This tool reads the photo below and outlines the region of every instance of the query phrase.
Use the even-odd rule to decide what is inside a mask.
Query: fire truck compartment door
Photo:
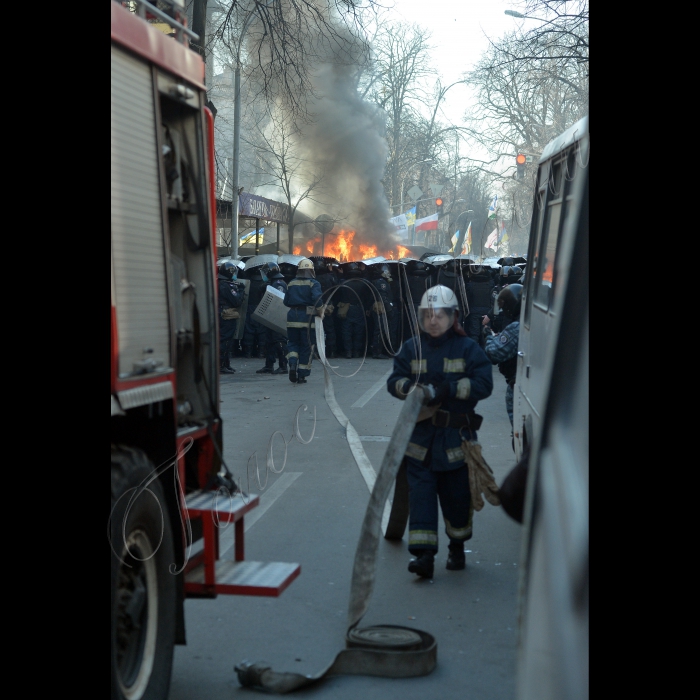
[[[118,374],[123,377],[133,375],[146,357],[163,366],[171,366],[169,317],[162,212],[162,197],[159,176],[159,155],[157,149],[154,99],[151,69],[148,64],[112,46],[111,59],[111,245],[114,279],[114,292],[119,345]]]

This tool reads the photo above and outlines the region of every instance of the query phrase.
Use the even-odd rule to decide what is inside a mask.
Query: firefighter
[[[248,271],[247,274],[250,281],[249,298],[246,315],[243,337],[243,344],[244,358],[251,358],[257,344],[257,357],[266,358],[267,354],[265,346],[266,335],[267,335],[265,326],[252,318],[252,314],[262,299],[269,281],[262,271],[262,266]]]
[[[318,314],[322,313],[319,302],[322,294],[320,283],[315,279],[313,262],[306,257],[299,261],[296,277],[289,284],[284,300],[284,305],[289,307],[287,318],[287,357],[289,365],[289,378],[291,382],[299,384],[306,383],[311,367],[312,346],[315,342],[315,334],[312,315],[307,312],[311,310]]]
[[[418,310],[419,336],[406,342],[394,360],[394,369],[386,384],[390,394],[404,401],[413,384],[432,385],[435,396],[426,405],[435,409],[430,416],[416,423],[405,453],[405,458],[409,488],[409,551],[415,558],[409,564],[409,572],[432,579],[434,567],[434,557],[438,550],[438,498],[450,543],[446,569],[456,570],[465,569],[464,542],[472,537],[472,522],[473,510],[469,480],[469,470],[461,447],[462,441],[476,441],[481,419],[474,411],[478,401],[487,398],[493,390],[492,368],[488,359],[477,343],[467,337],[460,324],[457,298],[450,288],[440,285],[429,288],[422,297]]]
[[[334,288],[339,284],[339,280],[333,270],[332,264],[328,259],[318,258],[314,258],[314,265],[316,277],[322,288],[324,301],[327,302]],[[337,347],[335,327],[335,306],[337,293],[326,307],[326,312],[323,319],[325,342],[326,357],[331,358],[337,357]]]
[[[373,325],[370,348],[373,359],[389,359],[389,356],[382,352],[383,346],[391,345],[391,330],[394,325],[394,315],[393,294],[389,283],[392,281],[389,266],[385,264],[370,265],[370,280],[377,293],[378,298],[371,304]]]
[[[519,322],[523,287],[519,284],[511,284],[502,289],[498,296],[497,301],[506,325],[500,333],[494,333],[491,329],[486,329],[485,353],[491,362],[498,365],[499,370],[504,376],[507,384],[506,395],[506,408],[511,425],[513,428],[513,406],[514,386],[517,368],[517,357],[519,334]]]
[[[238,325],[239,309],[243,302],[245,293],[245,286],[237,280],[238,271],[243,267],[243,263],[236,263],[228,259],[218,267],[218,297],[220,324],[220,374],[233,374],[236,370],[230,366],[230,356]]]
[[[346,359],[363,356],[365,348],[365,333],[366,325],[365,308],[371,308],[369,290],[361,278],[364,265],[359,262],[347,262],[342,265],[344,279],[340,289],[334,298],[338,298],[337,312],[341,322],[343,345]]]
[[[268,328],[265,335],[265,344],[267,351],[265,366],[256,372],[260,374],[288,374],[288,366],[286,356],[286,344],[287,340],[285,336]],[[285,294],[286,294],[288,287],[277,263],[271,262],[263,265],[261,269],[262,274],[269,279],[269,286]],[[275,359],[279,364],[278,368],[274,369]]]

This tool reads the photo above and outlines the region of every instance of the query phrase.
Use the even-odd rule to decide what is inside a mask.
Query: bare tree
[[[292,253],[295,226],[308,222],[307,216],[300,222],[297,212],[301,204],[308,201],[323,205],[319,197],[322,191],[323,173],[318,171],[316,165],[305,158],[300,143],[302,134],[294,120],[293,115],[278,109],[272,109],[267,112],[264,119],[259,119],[250,131],[251,136],[245,140],[255,161],[257,188],[272,188],[280,193],[280,199],[288,205],[288,230],[289,252]]]
[[[521,35],[519,50],[507,56],[507,60],[522,61],[542,60],[549,62],[553,60],[571,60],[587,64],[589,59],[589,0],[521,0],[520,5],[528,18],[542,22]]]
[[[372,38],[372,59],[359,80],[359,91],[361,95],[381,108],[386,116],[386,130],[385,135],[389,149],[384,182],[387,198],[393,207],[400,203],[402,179],[407,175],[407,168],[417,161],[428,159],[428,153],[419,154],[414,150],[416,126],[420,121],[418,105],[425,101],[428,94],[424,84],[424,79],[435,74],[429,66],[429,33],[420,26],[401,23],[389,24],[384,23]]]

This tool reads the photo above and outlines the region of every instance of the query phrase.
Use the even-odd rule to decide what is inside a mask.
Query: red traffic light
[[[522,153],[517,155],[516,159],[516,163],[519,165],[524,165],[526,162],[526,156]]]
[[[436,198],[435,203],[438,206],[442,206],[443,202],[442,198]]]

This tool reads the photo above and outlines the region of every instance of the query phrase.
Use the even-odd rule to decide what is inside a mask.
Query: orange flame
[[[377,249],[377,245],[372,245],[372,246],[360,244],[359,246],[359,250],[361,254],[361,259],[366,259],[376,257],[378,256]]]
[[[382,256],[388,259],[397,259],[403,257],[410,257],[410,250],[402,246],[380,252],[377,245],[373,245],[355,242],[356,230],[342,230],[335,234],[325,236],[325,240],[319,235],[307,240],[302,244],[305,248],[309,255],[323,255],[334,258],[340,262],[345,262],[353,260],[362,260]],[[296,255],[302,254],[301,250],[302,246],[295,246],[293,250]]]

